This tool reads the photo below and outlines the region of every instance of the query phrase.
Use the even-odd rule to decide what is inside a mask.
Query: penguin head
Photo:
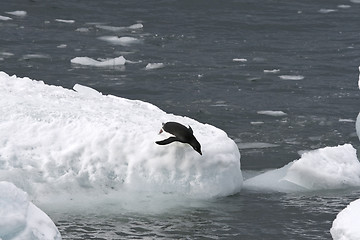
[[[195,139],[192,139],[194,140],[190,142],[190,144],[193,148],[193,149],[199,153],[201,155],[202,155],[201,148],[201,146],[199,142]]]

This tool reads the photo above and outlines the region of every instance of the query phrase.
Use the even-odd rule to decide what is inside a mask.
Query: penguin
[[[156,143],[160,145],[166,145],[171,143],[175,141],[186,143],[192,146],[195,151],[202,155],[201,149],[201,145],[200,144],[194,136],[193,131],[190,126],[188,128],[181,124],[176,122],[165,122],[167,123],[163,123],[163,126],[159,133],[160,134],[164,131],[165,131],[175,136],[173,136],[161,141],[157,141]]]

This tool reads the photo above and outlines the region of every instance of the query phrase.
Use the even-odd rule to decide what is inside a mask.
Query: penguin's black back
[[[180,141],[184,142],[188,142],[193,138],[194,138],[192,129],[190,127],[188,128],[181,124],[176,122],[168,122],[163,125],[163,130],[177,137]]]

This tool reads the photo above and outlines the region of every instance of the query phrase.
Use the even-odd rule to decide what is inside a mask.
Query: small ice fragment
[[[139,23],[135,24],[134,24],[128,27],[130,29],[139,29],[143,28],[143,24]]]
[[[294,80],[292,81],[303,80],[304,78],[304,76],[300,75],[282,75],[278,77],[283,80]]]
[[[264,70],[264,73],[275,73],[280,72],[280,69],[274,69],[270,70]]]
[[[63,23],[67,23],[71,24],[75,23],[75,20],[71,20],[61,19],[55,19],[55,21]]]
[[[67,44],[61,44],[56,47],[58,48],[66,48],[67,46]]]
[[[27,13],[28,12],[19,10],[17,11],[5,12],[8,14],[20,17],[23,17],[27,15]]]
[[[339,119],[339,122],[344,122],[353,123],[356,121],[352,119]]]
[[[252,125],[261,125],[265,123],[261,121],[260,121],[254,121],[249,123]]]
[[[145,70],[149,70],[163,68],[165,65],[162,63],[148,63],[145,68]]]
[[[335,12],[338,10],[332,9],[321,9],[320,8],[319,13],[326,13],[324,14],[328,13]]]
[[[349,5],[338,5],[337,7],[339,8],[346,9],[352,7]]]
[[[99,37],[98,39],[109,42],[110,43],[117,45],[128,46],[132,44],[140,43],[142,41],[138,39],[133,37],[128,37],[108,36],[102,36],[104,37]]]
[[[76,57],[72,59],[71,58],[71,63],[88,66],[103,67],[111,66],[115,66],[124,65],[126,61],[124,57],[122,56],[116,58],[100,61],[87,57]]]
[[[259,111],[256,113],[263,115],[273,116],[275,117],[286,116],[287,114],[285,112],[281,111],[263,110],[265,111]]]
[[[12,20],[12,18],[0,15],[0,19],[1,21],[5,21]]]
[[[236,62],[247,62],[247,59],[243,58],[234,58],[233,61]]]

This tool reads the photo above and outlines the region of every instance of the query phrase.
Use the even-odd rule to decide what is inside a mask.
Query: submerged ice
[[[9,240],[60,240],[61,238],[60,234],[55,225],[49,217],[32,203],[30,202],[26,193],[18,188],[14,184],[1,180],[0,185],[0,239]]]
[[[8,75],[0,71],[1,112],[0,117],[0,180],[10,181],[27,192],[32,200],[42,206],[55,206],[54,202],[67,206],[76,202],[101,202],[108,198],[121,203],[125,197],[139,192],[147,197],[160,194],[182,196],[189,198],[208,198],[233,194],[240,191],[242,184],[242,176],[240,168],[240,154],[236,145],[225,132],[210,125],[200,123],[189,118],[167,114],[155,106],[141,101],[129,100],[109,95],[105,96],[93,89],[79,85],[74,86],[76,91],[47,85],[42,82]],[[175,121],[192,127],[194,134],[202,146],[203,156],[198,155],[188,144],[174,143],[161,147],[154,142],[164,137],[158,135],[162,122]]]

